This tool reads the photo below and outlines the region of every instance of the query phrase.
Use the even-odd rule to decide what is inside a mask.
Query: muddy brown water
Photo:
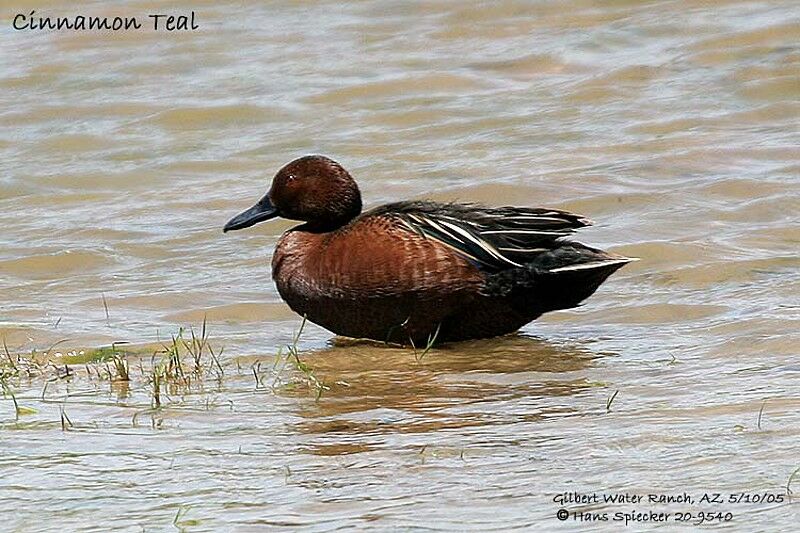
[[[44,386],[40,379],[8,381],[26,412],[17,421],[10,397],[0,401],[0,506],[7,530],[259,530],[269,527],[326,531],[343,528],[603,530],[621,527],[613,513],[671,512],[667,530],[692,526],[674,521],[677,513],[732,513],[712,529],[755,531],[792,530],[800,515],[793,503],[726,501],[732,493],[786,494],[791,475],[799,467],[800,269],[800,19],[796,2],[391,2],[372,0],[344,5],[332,2],[266,3],[260,6],[223,2],[175,3],[174,12],[196,11],[200,29],[189,33],[13,31],[12,14],[36,8],[38,15],[145,15],[165,9],[155,2],[3,5],[0,45],[0,332],[13,352],[98,347],[117,342],[154,343],[207,317],[213,343],[223,347],[224,377],[172,396],[153,414],[149,387],[139,375],[127,387],[79,375]],[[226,236],[222,224],[262,194],[272,173],[287,160],[310,151],[332,155],[353,171],[368,206],[407,197],[560,207],[582,213],[597,221],[579,240],[642,259],[617,273],[580,309],[550,314],[511,337],[441,347],[418,361],[410,350],[333,340],[328,332],[309,325],[298,343],[303,359],[330,388],[318,399],[306,389],[255,387],[251,364],[269,365],[301,324],[274,291],[268,263],[276,239],[291,223],[278,221]],[[559,493],[692,495],[690,503],[556,503]],[[558,521],[560,509],[609,515],[608,522]],[[635,521],[628,530],[663,529],[663,524]],[[703,493],[721,493],[726,503],[700,502]],[[74,424],[62,432],[60,408]]]

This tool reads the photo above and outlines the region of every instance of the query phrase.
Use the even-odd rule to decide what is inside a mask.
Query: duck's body
[[[272,262],[273,277],[282,298],[297,313],[339,335],[403,343],[423,344],[429,340],[450,341],[489,337],[510,333],[548,311],[574,307],[593,293],[608,276],[631,260],[561,239],[590,222],[578,215],[554,209],[501,207],[493,208],[467,204],[444,204],[429,202],[403,202],[385,205],[362,214],[359,190],[344,195],[343,185],[356,185],[340,165],[322,156],[306,156],[287,165],[277,175],[270,192],[258,205],[232,220],[225,229],[238,229],[288,210],[281,203],[303,204],[303,211],[321,213],[327,206],[306,199],[294,181],[305,175],[305,185],[328,198],[329,216],[299,217],[297,213],[286,213],[307,222],[286,232],[277,243]]]

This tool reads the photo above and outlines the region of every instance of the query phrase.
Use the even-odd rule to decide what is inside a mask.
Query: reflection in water
[[[510,335],[501,338],[445,345],[430,351],[420,360],[411,350],[385,346],[369,341],[355,341],[337,338],[329,348],[307,354],[306,360],[314,369],[315,374],[331,388],[324,393],[324,401],[306,405],[299,411],[304,420],[294,426],[299,432],[340,437],[345,440],[394,433],[435,432],[466,427],[513,423],[524,420],[534,421],[547,416],[570,414],[569,402],[553,402],[551,398],[577,394],[593,386],[583,373],[600,355],[580,346],[553,343],[521,335]],[[515,403],[522,399],[527,407],[524,411],[508,412],[497,406]],[[331,443],[318,452],[331,455]],[[351,453],[352,441],[344,446],[345,453]]]

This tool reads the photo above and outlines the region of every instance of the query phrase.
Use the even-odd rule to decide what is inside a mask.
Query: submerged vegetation
[[[36,410],[25,405],[16,392],[21,388],[30,389],[35,382],[42,382],[42,389],[37,400],[46,403],[59,403],[59,423],[63,431],[76,427],[65,409],[76,376],[96,386],[106,383],[124,397],[134,392],[146,393],[150,403],[133,413],[132,422],[135,426],[142,415],[149,415],[154,426],[160,425],[155,416],[167,407],[184,405],[188,396],[204,396],[209,408],[208,387],[220,392],[227,372],[244,377],[247,372],[242,365],[242,357],[223,361],[224,349],[215,347],[210,340],[208,324],[205,318],[200,328],[181,328],[165,342],[137,347],[120,341],[100,348],[57,352],[53,348],[66,341],[60,341],[43,350],[34,349],[26,353],[14,352],[2,338],[3,351],[0,360],[0,391],[3,399],[12,402],[15,422],[25,415],[36,414]],[[304,318],[290,343],[280,348],[271,363],[256,360],[250,366],[258,390],[266,389],[272,392],[308,391],[318,400],[330,389],[301,355],[298,345],[306,322]]]
[[[293,336],[292,343],[279,348],[272,366],[267,370],[263,370],[261,361],[254,363],[251,368],[255,381],[256,389],[265,387],[265,381],[269,378],[273,379],[269,385],[272,390],[283,387],[289,389],[295,388],[299,384],[303,385],[314,391],[317,401],[321,398],[322,394],[331,389],[314,372],[313,368],[301,359],[298,344],[299,340],[307,321],[304,316],[300,326]],[[304,377],[300,382],[287,380],[287,369],[292,369]]]
[[[226,388],[223,382],[230,377],[245,379],[250,373],[255,383],[255,390],[266,390],[273,393],[308,394],[318,402],[333,385],[320,376],[301,353],[299,343],[307,322],[304,316],[290,342],[280,347],[274,357],[265,359],[248,357],[223,358],[224,348],[212,345],[206,317],[199,327],[179,328],[167,341],[135,346],[123,341],[92,349],[55,350],[69,340],[62,339],[43,350],[33,349],[27,352],[9,347],[3,337],[0,358],[0,400],[8,400],[13,404],[15,421],[19,423],[20,417],[39,412],[24,404],[32,395],[21,398],[17,390],[31,391],[31,385],[41,383],[41,391],[36,401],[59,404],[59,423],[63,431],[76,427],[65,410],[71,395],[76,395],[75,388],[91,384],[98,390],[104,383],[122,399],[135,397],[137,401],[127,406],[137,408],[131,419],[135,426],[142,416],[149,416],[154,427],[158,425],[157,417],[165,408],[185,406],[193,398],[204,398],[207,409],[212,403],[210,392],[219,393]],[[434,347],[439,331],[439,327],[428,338],[426,345],[420,349],[412,344],[414,361],[419,365]],[[110,315],[105,295],[101,295],[107,322]],[[340,380],[333,383],[337,386],[350,387],[349,383]]]

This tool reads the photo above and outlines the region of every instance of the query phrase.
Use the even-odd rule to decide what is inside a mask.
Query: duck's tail
[[[490,283],[490,290],[508,296],[512,304],[518,311],[537,316],[545,312],[576,307],[584,300],[593,294],[602,283],[613,273],[628,263],[638,260],[592,248],[576,242],[565,242],[560,246],[539,255],[532,262],[525,264],[522,268],[510,269],[492,276]]]

